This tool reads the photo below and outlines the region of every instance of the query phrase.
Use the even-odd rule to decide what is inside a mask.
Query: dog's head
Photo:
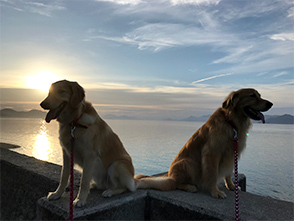
[[[76,82],[72,82],[65,80],[61,80],[63,81],[58,81],[52,84],[49,90],[49,93],[45,100],[40,103],[41,107],[46,110],[50,110],[49,111],[46,116],[46,117],[45,121],[49,123],[52,119],[57,119],[60,115],[65,109],[73,109],[73,110],[78,108],[82,101],[84,101],[85,95],[84,89]]]
[[[261,98],[260,94],[254,89],[240,89],[240,90],[232,92],[229,95],[225,100],[222,105],[223,108],[231,111],[237,114],[241,114],[246,117],[248,117],[254,120],[261,120],[264,124],[265,122],[264,115],[260,112],[264,112],[269,110],[273,105],[270,101],[265,100]]]

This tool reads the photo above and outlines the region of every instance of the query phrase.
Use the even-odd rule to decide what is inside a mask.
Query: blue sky
[[[59,79],[66,79],[79,82],[86,90],[87,99],[91,101],[100,114],[111,114],[160,119],[167,117],[182,118],[190,115],[199,116],[212,113],[222,102],[229,92],[245,87],[255,87],[265,98],[274,102],[274,108],[268,113],[273,114],[293,113],[294,99],[294,28],[294,2],[290,0],[261,0],[257,1],[225,0],[107,0],[64,1],[59,0],[37,1],[1,0],[1,108],[10,107],[20,110],[27,109],[39,109],[38,104],[47,94],[34,88],[46,89],[42,82],[50,84]]]

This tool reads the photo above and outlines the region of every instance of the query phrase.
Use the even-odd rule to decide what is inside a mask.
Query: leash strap
[[[239,191],[238,174],[238,137],[237,128],[234,122],[230,120],[228,115],[224,112],[223,113],[227,122],[232,126],[234,133],[233,143],[234,149],[234,174],[235,194],[235,220],[238,221],[239,221]]]
[[[69,209],[69,221],[72,221],[73,219],[73,204],[74,186],[74,143],[75,139],[74,132],[77,126],[85,129],[89,128],[88,127],[78,123],[79,118],[75,119],[71,124],[71,129],[70,133],[71,137],[70,139],[71,147],[71,152],[70,169],[70,192]]]
[[[76,128],[77,127],[72,124],[71,127],[71,137],[70,141],[71,145],[71,152],[70,169],[70,194],[69,211],[69,221],[72,221],[73,219],[73,202],[74,184],[74,143],[75,139],[74,135],[74,131]]]
[[[234,134],[235,132],[234,139],[234,156],[235,154],[234,163],[234,169],[235,187],[235,220],[238,221],[239,221],[239,191],[238,174],[238,138],[236,129],[234,129]]]

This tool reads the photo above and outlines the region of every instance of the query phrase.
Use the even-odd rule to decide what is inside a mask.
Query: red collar
[[[71,123],[72,128],[73,127],[81,127],[85,129],[89,128],[88,127],[79,123],[78,122],[80,118],[80,117],[76,119]]]
[[[70,125],[71,125],[72,129],[74,127],[81,127],[85,129],[89,128],[88,127],[79,123],[78,122],[82,116],[81,114],[79,117],[72,121]]]
[[[77,127],[81,127],[85,129],[89,128],[88,127],[84,125],[78,123],[76,122],[80,119],[81,115],[80,117],[71,122],[70,126],[71,124],[71,132],[70,130],[71,134],[71,139],[72,141],[75,140],[74,132],[76,128]]]

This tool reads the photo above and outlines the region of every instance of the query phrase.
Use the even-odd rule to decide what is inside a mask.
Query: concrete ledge
[[[87,205],[83,208],[75,208],[73,217],[77,220],[213,220],[234,220],[234,193],[230,191],[224,190],[229,198],[223,200],[213,198],[204,193],[189,193],[181,191],[173,191],[165,192],[153,190],[138,190],[133,193],[126,193],[107,199],[101,197],[102,191],[93,189],[90,193],[87,201]],[[50,163],[44,162],[4,149],[0,149],[1,153],[1,220],[64,220],[68,219],[68,207],[69,192],[65,193],[60,200],[52,201],[48,201],[45,197],[49,191],[54,191],[58,184],[60,175],[61,167]],[[240,192],[240,217],[244,220],[293,220],[293,203],[260,196],[244,192]],[[77,191],[79,180],[79,174],[76,173],[75,185]]]
[[[101,195],[103,191],[93,189],[89,195],[87,201],[87,205],[82,208],[74,208],[74,219],[79,220],[144,220],[146,203],[147,191],[137,191],[133,193],[127,193],[123,194],[110,198],[103,198]],[[68,211],[69,205],[69,193],[65,193],[60,200],[53,201],[49,201],[44,197],[38,200],[37,215],[37,220],[64,220],[68,219],[69,215]]]
[[[36,217],[36,204],[39,198],[46,196],[49,191],[54,191],[57,187],[59,183],[59,179],[61,170],[60,166],[50,163],[41,161],[34,158],[23,155],[7,149],[0,148],[0,159],[1,181],[0,190],[1,188],[1,220],[34,220]],[[78,186],[80,174],[75,172],[75,185]]]

